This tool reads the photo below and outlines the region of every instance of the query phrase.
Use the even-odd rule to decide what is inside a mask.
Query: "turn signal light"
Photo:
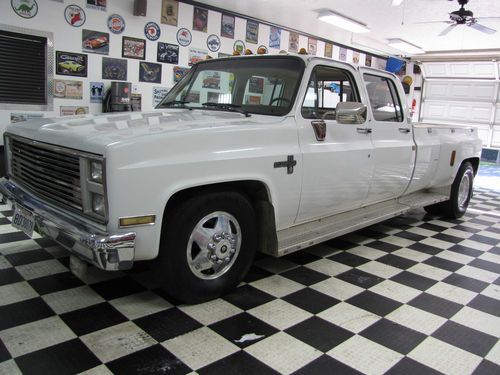
[[[151,225],[155,223],[155,220],[156,216],[154,215],[149,215],[145,216],[129,217],[119,219],[119,224],[121,228],[126,227],[144,225]]]

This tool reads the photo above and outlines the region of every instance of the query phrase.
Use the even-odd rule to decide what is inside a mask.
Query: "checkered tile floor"
[[[45,239],[30,239],[9,225],[12,212],[1,210],[0,221],[0,374],[128,373],[151,374],[342,374],[500,374],[500,192],[477,190],[470,208],[464,219],[445,222],[428,216],[420,210],[280,259],[259,255],[249,274],[237,290],[221,299],[195,306],[180,305],[164,296],[151,279],[145,266],[128,273],[105,273],[93,268],[81,279],[70,274],[68,253]]]

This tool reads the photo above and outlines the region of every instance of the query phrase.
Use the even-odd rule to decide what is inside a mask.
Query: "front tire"
[[[466,162],[461,165],[458,171],[451,188],[450,199],[447,201],[424,207],[427,212],[434,215],[439,215],[454,219],[462,217],[465,213],[468,207],[472,194],[473,188],[474,170],[472,165],[470,162]]]
[[[156,261],[156,274],[162,286],[168,294],[185,303],[199,303],[219,297],[237,286],[247,272],[253,260],[256,249],[257,235],[255,213],[251,204],[245,196],[235,192],[225,192],[221,193],[209,193],[193,197],[178,206],[165,216],[159,255]]]

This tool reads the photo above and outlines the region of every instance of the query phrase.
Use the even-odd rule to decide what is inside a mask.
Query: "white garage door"
[[[420,115],[420,121],[425,122],[456,124],[468,124],[477,126],[484,146],[495,147],[500,147],[500,64],[496,62],[486,62],[433,62],[423,63],[424,82]]]

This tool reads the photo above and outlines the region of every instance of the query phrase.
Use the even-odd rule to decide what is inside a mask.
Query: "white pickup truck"
[[[5,134],[7,177],[0,181],[0,193],[15,206],[12,224],[30,234],[35,230],[59,243],[79,258],[106,270],[120,270],[132,267],[134,261],[152,260],[161,285],[176,298],[192,303],[214,298],[235,287],[250,267],[256,250],[281,256],[387,219],[417,207],[425,207],[429,212],[455,218],[464,214],[471,196],[474,176],[478,169],[481,144],[475,128],[410,123],[402,87],[397,77],[386,72],[317,57],[289,55],[233,57],[200,62],[170,91],[155,111],[148,113],[126,113],[34,120],[9,126]]]

